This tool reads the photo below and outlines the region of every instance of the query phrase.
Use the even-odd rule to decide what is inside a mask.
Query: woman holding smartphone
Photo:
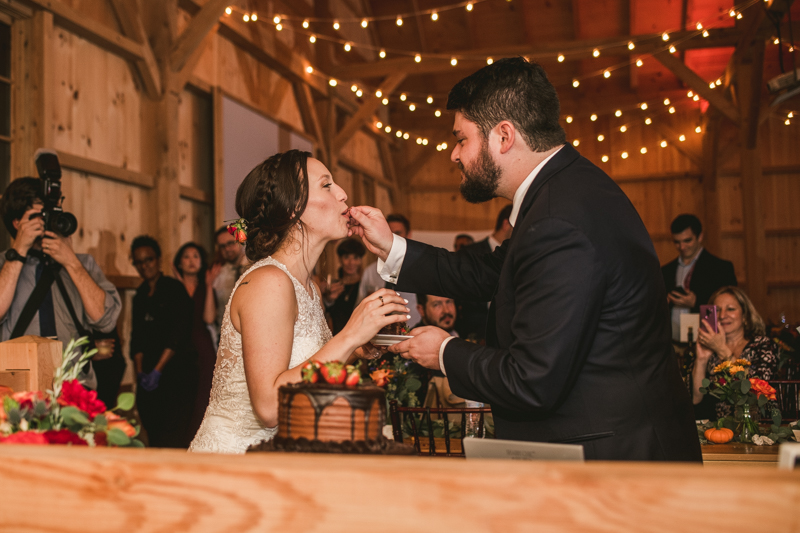
[[[777,347],[765,334],[764,322],[745,293],[737,287],[730,286],[719,289],[711,297],[708,303],[717,307],[717,321],[714,325],[704,318],[699,329],[696,350],[697,355],[692,372],[692,398],[695,405],[695,416],[699,419],[717,419],[731,414],[731,406],[725,402],[718,402],[714,397],[700,393],[703,380],[711,375],[715,367],[725,360],[746,359],[751,363],[750,374],[764,380],[771,380],[777,371],[779,356]]]

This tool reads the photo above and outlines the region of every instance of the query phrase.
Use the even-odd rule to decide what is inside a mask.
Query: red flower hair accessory
[[[245,218],[239,218],[239,219],[228,221],[227,228],[228,232],[233,236],[235,240],[241,244],[245,244],[247,240],[247,224]]]

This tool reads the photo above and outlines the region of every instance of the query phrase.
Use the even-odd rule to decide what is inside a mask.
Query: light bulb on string
[[[453,57],[450,61],[451,66],[456,66],[458,62],[457,58]]]
[[[280,24],[276,24],[276,27],[275,25],[277,31],[282,31],[283,27],[283,25],[279,23]]]
[[[738,19],[736,20],[741,20],[743,17],[742,13],[738,13],[736,17]]]
[[[629,41],[627,46],[629,50],[633,50],[635,48],[635,44],[631,41]]]
[[[407,95],[405,93],[401,93],[400,97],[399,97],[401,101],[405,102],[407,98]]]
[[[695,94],[692,98],[693,101],[699,101],[700,98],[699,95]]]
[[[637,67],[639,67],[643,66],[643,60],[641,59],[637,59],[636,64]]]
[[[249,22],[250,19],[249,14],[244,14],[243,17],[243,21],[245,22]]]
[[[434,114],[436,118],[441,117],[441,111],[437,109]]]
[[[621,154],[621,158],[623,159],[627,159],[628,157],[628,152],[622,152]]]
[[[672,54],[676,53],[677,50],[675,46],[673,44],[671,47],[670,45],[669,52]]]
[[[691,91],[688,91],[687,96],[688,97],[690,98],[694,96],[694,95],[693,91],[689,90]]]
[[[736,11],[733,9],[732,8],[729,12],[729,16],[731,17],[735,17],[736,15]]]
[[[314,70],[312,66],[308,65],[305,70],[309,74],[313,73]]]
[[[709,37],[709,35],[710,35],[708,30],[703,30],[702,36],[705,38]]]
[[[471,12],[473,9],[473,5],[470,1],[465,7],[468,12]]]
[[[442,149],[445,150],[446,150],[448,146],[446,142],[442,142],[444,143],[441,143]]]
[[[579,146],[580,142],[578,139],[575,139],[572,144],[576,147]]]
[[[381,90],[379,88],[377,91],[376,89],[375,95],[377,98],[381,98],[383,94]]]
[[[415,104],[410,104],[409,106],[409,110],[413,112],[416,108]]]
[[[361,91],[360,89],[356,91],[356,96],[360,98],[363,94],[362,89]]]
[[[599,134],[597,137],[597,141],[600,142],[602,142],[604,139],[605,138],[603,134]]]
[[[615,115],[616,117],[620,117],[622,115],[622,111],[618,109],[618,110],[615,111]]]
[[[667,147],[667,142],[666,140],[662,140],[660,144],[661,147],[663,148]]]
[[[652,121],[648,116],[645,120],[645,124],[648,125],[649,125],[653,122]]]
[[[231,15],[232,11],[233,10],[229,7],[228,6],[225,10],[226,15]]]
[[[386,53],[384,49],[381,49],[379,53],[379,57],[381,58],[385,58],[386,57]]]
[[[600,53],[599,49],[595,48],[592,53],[593,57],[599,57]]]
[[[778,45],[780,42],[780,41],[777,37],[773,39],[773,43],[774,45]]]
[[[608,162],[609,158],[607,155],[603,155],[601,159],[604,163]]]
[[[697,22],[696,27],[697,30],[702,30],[703,28],[703,26],[701,22]]]
[[[402,137],[403,133],[401,130],[397,130],[395,134],[398,138]]]
[[[645,110],[648,109],[648,104],[646,103],[642,103],[640,106],[641,110]]]
[[[329,85],[333,87],[335,87],[337,84],[338,83],[336,79],[331,78],[329,81]]]
[[[670,37],[668,33],[667,32],[663,32],[661,38],[662,36],[662,40],[666,42],[667,41],[669,41]]]
[[[640,150],[641,155],[642,154],[646,154],[647,153],[647,149],[646,147],[642,147]]]
[[[699,134],[700,132],[701,134],[702,130],[700,126],[698,126],[695,128],[695,132]]]
[[[603,73],[603,75],[605,78],[609,78],[611,76],[611,72],[609,70],[605,70]]]
[[[388,98],[383,98],[381,101],[383,105],[388,105],[389,101]]]
[[[420,54],[416,54],[414,58],[414,59],[416,63],[420,63],[422,58]]]
[[[408,140],[410,136],[409,133],[405,132],[403,135],[403,139],[406,140]]]
[[[493,58],[489,57],[488,57],[486,61],[487,63],[487,65],[489,65],[493,64]]]
[[[624,133],[625,132],[627,131],[627,127],[626,125],[622,125],[620,128],[620,132]]]
[[[304,29],[308,29],[310,24],[308,20],[304,20],[302,24],[302,26]]]
[[[424,138],[423,138],[422,142],[423,146],[427,146],[428,144],[428,139]]]
[[[340,25],[337,19],[336,21],[333,22],[333,29],[335,30],[339,30],[340,26]]]
[[[712,82],[710,82],[709,86],[712,90],[713,89],[716,87],[716,84],[713,80]]]
[[[719,86],[723,85],[722,84],[721,78],[719,78],[716,80],[716,84]]]
[[[421,145],[422,143],[422,138],[419,138],[419,136],[416,140],[416,144]]]
[[[428,104],[432,104],[433,102],[433,97],[429,95],[426,100],[426,101]]]
[[[684,136],[683,134],[679,136],[679,141],[684,142],[686,139],[685,134]]]
[[[566,123],[572,123],[573,121],[573,117],[571,116],[566,116],[565,119]]]
[[[664,105],[666,106],[670,104],[670,100],[669,98],[665,98],[663,102]]]
[[[257,21],[258,19],[257,12],[256,14],[255,12],[251,14],[251,20],[253,21]]]
[[[350,43],[348,42],[349,43],[345,43],[344,48],[345,51],[349,52],[351,49],[352,48]]]
[[[402,18],[398,16],[396,20],[396,24],[398,27],[403,25],[403,20]]]
[[[563,62],[565,60],[565,56],[563,54],[559,54],[557,58],[558,62]]]
[[[791,123],[791,121],[788,117],[784,122],[785,125],[790,125]]]
[[[390,133],[392,130],[392,129],[388,124],[384,129],[384,130],[386,133]]]
[[[572,82],[572,86],[575,88],[579,87],[580,83],[579,80],[575,79]]]
[[[598,116],[596,114],[592,114],[590,117],[590,120],[593,122],[597,120]]]
[[[274,24],[278,24],[281,22],[281,18],[279,15],[275,15],[273,19]]]
[[[354,84],[352,85],[351,86],[351,91],[354,92],[358,91],[358,86]]]
[[[793,112],[789,112],[787,116],[789,118],[793,118],[794,114],[793,116]]]
[[[363,28],[367,28],[368,26],[368,20],[366,19],[362,19],[361,23],[361,27]]]
[[[317,39],[315,35],[312,34],[309,38],[309,40],[312,44],[316,42]]]
[[[438,13],[434,11],[434,12],[431,13],[431,17],[432,21],[437,21],[439,17]]]
[[[676,111],[675,107],[674,106],[670,106],[669,108],[669,112],[670,114],[674,114]]]
[[[383,127],[382,121],[381,123],[380,121],[376,123],[376,128],[378,129],[382,129]]]

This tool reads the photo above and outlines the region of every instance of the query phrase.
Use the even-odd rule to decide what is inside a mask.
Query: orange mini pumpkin
[[[717,444],[721,444],[729,442],[733,439],[734,434],[732,430],[722,427],[719,428],[718,427],[707,429],[704,433],[705,438],[710,442]]]

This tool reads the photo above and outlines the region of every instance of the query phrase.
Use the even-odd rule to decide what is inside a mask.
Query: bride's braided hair
[[[274,253],[288,237],[296,224],[302,228],[301,217],[306,207],[308,199],[308,184],[307,161],[311,154],[296,149],[272,156],[251,170],[237,190],[235,206],[239,216],[246,220],[247,228],[246,254],[249,260],[255,262]]]

